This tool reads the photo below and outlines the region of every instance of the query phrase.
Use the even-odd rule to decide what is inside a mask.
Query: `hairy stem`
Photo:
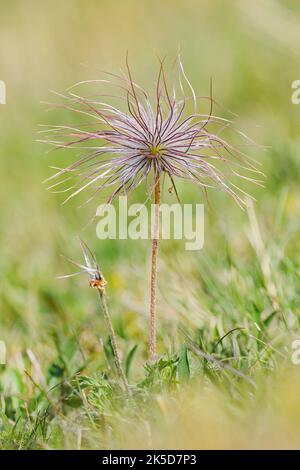
[[[160,211],[159,207],[160,199],[160,177],[158,173],[155,178],[154,203],[155,201],[155,215],[153,235],[152,248],[151,276],[150,304],[150,359],[154,360],[156,356],[156,332],[155,317],[156,295],[157,273],[157,265],[158,247],[159,231]]]
[[[123,370],[121,363],[120,356],[117,344],[116,337],[110,316],[106,299],[106,295],[104,289],[98,289],[98,290],[104,316],[108,329],[111,340],[113,351],[115,363],[119,376],[123,383],[124,388],[127,394],[131,397],[131,394],[126,377]]]

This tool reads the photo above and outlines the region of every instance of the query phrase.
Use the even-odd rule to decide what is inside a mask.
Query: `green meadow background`
[[[299,447],[299,403],[300,367],[291,363],[292,341],[299,337],[300,289],[299,269],[300,155],[300,107],[291,103],[291,83],[300,77],[300,5],[293,1],[184,0],[88,0],[2,1],[0,7],[0,77],[7,85],[7,105],[0,105],[0,177],[1,213],[0,248],[0,337],[7,345],[7,363],[1,367],[0,439],[2,448],[110,448],[114,447],[193,448]],[[51,90],[64,93],[67,88],[78,81],[102,78],[101,70],[116,72],[124,69],[127,50],[135,80],[147,89],[153,87],[158,70],[158,56],[173,60],[180,49],[186,72],[198,94],[209,95],[210,77],[213,81],[214,97],[222,106],[214,112],[229,119],[235,113],[237,126],[261,145],[250,149],[266,176],[263,188],[253,185],[244,186],[256,199],[249,211],[240,209],[228,196],[213,190],[209,192],[209,205],[197,188],[178,183],[183,202],[205,202],[205,248],[198,252],[186,252],[181,242],[162,241],[160,252],[158,307],[158,347],[161,358],[155,366],[146,365],[148,333],[149,242],[144,241],[97,240],[95,224],[88,224],[98,202],[84,209],[77,208],[85,197],[78,197],[62,207],[63,195],[50,193],[42,182],[52,174],[51,165],[66,165],[72,157],[64,151],[49,154],[47,145],[38,142],[42,125],[81,122],[68,111],[52,110],[42,102],[57,101]],[[72,267],[60,255],[81,261],[79,234],[95,253],[108,283],[109,304],[128,377],[134,392],[134,402],[127,403],[119,389],[109,351],[108,337],[97,300],[84,277],[57,281],[56,276],[72,272]],[[185,347],[186,338],[182,330],[187,331],[199,349],[210,355],[207,359]],[[144,187],[132,196],[130,200],[144,202]],[[235,370],[222,369],[224,363]],[[166,200],[173,200],[165,191]]]

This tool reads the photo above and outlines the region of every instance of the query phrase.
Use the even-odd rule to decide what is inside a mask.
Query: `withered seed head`
[[[84,258],[85,262],[85,265],[76,262],[68,258],[65,258],[74,265],[80,268],[80,271],[72,274],[57,277],[61,279],[65,278],[72,277],[79,274],[87,273],[89,277],[89,283],[90,287],[96,288],[104,293],[105,285],[107,284],[102,273],[101,272],[96,260],[95,256],[84,242],[80,239],[80,243]]]
[[[111,103],[105,102],[101,98],[95,99],[79,96],[71,91],[64,97],[69,102],[60,106],[92,119],[93,123],[77,128],[65,125],[53,126],[50,130],[52,137],[48,142],[59,148],[69,149],[73,147],[84,150],[81,158],[64,168],[60,168],[51,178],[64,177],[50,186],[52,190],[70,193],[65,202],[85,190],[93,190],[87,201],[88,202],[106,188],[111,188],[109,202],[119,195],[132,191],[146,179],[152,176],[152,183],[146,186],[153,192],[155,178],[159,174],[165,174],[170,177],[173,187],[175,178],[181,178],[197,184],[202,188],[216,186],[232,196],[239,204],[243,204],[242,192],[230,179],[235,176],[260,183],[260,181],[238,173],[237,169],[241,167],[252,173],[260,173],[253,165],[251,160],[243,153],[240,146],[233,145],[222,137],[223,131],[230,129],[241,138],[247,140],[244,144],[249,145],[249,141],[244,134],[234,130],[230,121],[216,116],[212,113],[213,103],[212,95],[208,99],[211,107],[208,115],[197,110],[199,102],[202,98],[198,98],[184,71],[180,58],[177,59],[178,70],[177,79],[171,87],[167,82],[164,64],[161,60],[153,98],[133,81],[131,71],[126,59],[127,75],[121,76],[110,74],[111,79],[94,80],[80,83],[94,83],[116,87],[122,93],[116,96],[111,94],[101,95],[110,98]],[[117,99],[125,104],[125,109],[121,109],[119,104],[111,104]],[[59,189],[60,185],[67,185],[63,189]],[[194,111],[189,111],[191,103]]]

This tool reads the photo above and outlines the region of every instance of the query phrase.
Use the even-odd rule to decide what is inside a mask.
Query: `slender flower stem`
[[[131,392],[125,375],[121,363],[120,356],[118,348],[115,334],[107,304],[105,290],[102,288],[98,288],[99,295],[102,307],[105,320],[107,325],[111,340],[114,355],[115,363],[119,376],[123,383],[126,393],[131,397]]]
[[[150,304],[150,359],[154,360],[156,356],[156,336],[155,315],[156,295],[157,273],[157,267],[158,245],[159,233],[160,211],[159,205],[160,201],[160,177],[159,172],[155,178],[155,187],[154,191],[155,205],[155,215],[153,235],[152,250],[151,277]]]

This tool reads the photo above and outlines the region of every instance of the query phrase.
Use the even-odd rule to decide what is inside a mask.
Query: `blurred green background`
[[[48,111],[43,101],[56,101],[50,90],[61,92],[78,81],[101,78],[101,70],[116,72],[125,68],[125,55],[128,50],[134,78],[146,88],[152,87],[157,73],[157,55],[174,59],[180,46],[185,71],[199,95],[209,95],[209,80],[213,78],[214,98],[224,107],[217,113],[228,118],[227,109],[237,114],[236,124],[257,142],[268,147],[251,150],[266,176],[264,189],[253,186],[249,190],[256,199],[254,207],[271,273],[267,281],[258,246],[251,242],[251,223],[246,211],[241,211],[230,198],[215,191],[208,193],[212,208],[206,207],[205,245],[201,253],[185,252],[181,243],[163,242],[161,248],[158,312],[160,352],[172,352],[180,342],[177,326],[181,321],[186,326],[209,329],[206,337],[208,344],[217,327],[218,336],[236,326],[246,325],[249,329],[271,314],[275,302],[280,305],[280,314],[270,326],[270,336],[277,339],[289,334],[297,338],[299,311],[299,258],[300,154],[299,137],[300,107],[291,103],[291,83],[300,77],[300,4],[291,0],[215,1],[177,0],[89,0],[39,1],[31,0],[0,1],[0,77],[7,85],[7,105],[0,105],[0,190],[1,198],[0,267],[1,283],[0,338],[6,341],[9,366],[21,370],[25,369],[24,349],[33,349],[43,366],[56,357],[54,335],[67,338],[79,330],[83,348],[97,361],[103,349],[97,338],[104,329],[95,300],[84,279],[58,281],[55,276],[71,272],[72,268],[60,257],[61,253],[79,261],[81,256],[77,238],[78,233],[96,253],[109,284],[109,299],[116,329],[124,352],[138,342],[140,365],[146,356],[148,307],[147,288],[149,281],[149,244],[142,242],[96,240],[95,225],[85,227],[96,206],[79,210],[80,198],[61,207],[63,196],[50,194],[42,182],[52,173],[48,166],[55,162],[67,163],[65,152],[47,153],[47,146],[37,143],[39,124],[68,124],[75,118],[67,111]],[[180,184],[183,201],[203,201],[201,191]],[[144,197],[141,189],[132,199],[139,200]],[[268,281],[275,284],[275,294],[269,291]]]
[[[78,232],[96,251],[103,270],[116,286],[118,304],[125,296],[126,310],[136,303],[135,313],[146,314],[147,301],[144,297],[145,278],[142,274],[137,285],[131,282],[143,269],[148,247],[143,243],[97,241],[94,226],[83,230],[94,208],[78,209],[79,201],[60,207],[63,198],[46,192],[42,182],[52,171],[47,167],[53,163],[53,156],[46,153],[45,146],[36,142],[39,124],[57,123],[64,124],[74,119],[67,113],[46,112],[47,108],[41,101],[54,101],[48,90],[64,92],[66,88],[80,80],[99,78],[101,70],[118,71],[124,67],[125,53],[129,51],[131,64],[136,80],[146,87],[152,86],[157,72],[157,55],[175,57],[179,46],[186,70],[198,94],[209,94],[209,78],[213,78],[215,99],[228,109],[238,114],[237,122],[255,141],[272,147],[265,152],[258,148],[255,157],[260,161],[267,176],[265,189],[250,188],[257,200],[256,208],[270,238],[286,236],[289,230],[293,230],[293,245],[288,247],[297,258],[297,237],[299,205],[299,126],[300,108],[291,104],[291,82],[299,77],[300,35],[298,25],[300,10],[294,2],[180,1],[92,1],[39,2],[29,1],[2,2],[0,40],[1,78],[7,84],[7,104],[1,107],[1,231],[1,290],[2,297],[1,320],[4,335],[17,339],[18,346],[29,339],[49,334],[45,324],[62,320],[63,311],[74,324],[86,316],[89,291],[81,290],[82,304],[78,298],[78,290],[71,287],[71,281],[62,283],[55,280],[55,275],[68,272],[69,267],[59,259],[60,252],[75,258],[79,251],[76,236]],[[224,243],[230,242],[233,250],[245,257],[253,255],[247,237],[247,217],[229,198],[211,191],[210,198],[213,202],[213,210],[206,210],[206,234],[205,253],[182,253],[187,265],[196,258],[198,263],[210,251],[224,258]],[[175,259],[178,253],[173,244],[163,243],[162,257]],[[284,234],[279,234],[276,224],[283,203],[286,221],[283,226]],[[186,199],[201,200],[201,193],[185,187],[181,189],[187,191]],[[55,159],[66,163],[66,156],[62,151]],[[170,288],[167,277],[162,283],[166,289]],[[56,300],[61,306],[52,305]]]

